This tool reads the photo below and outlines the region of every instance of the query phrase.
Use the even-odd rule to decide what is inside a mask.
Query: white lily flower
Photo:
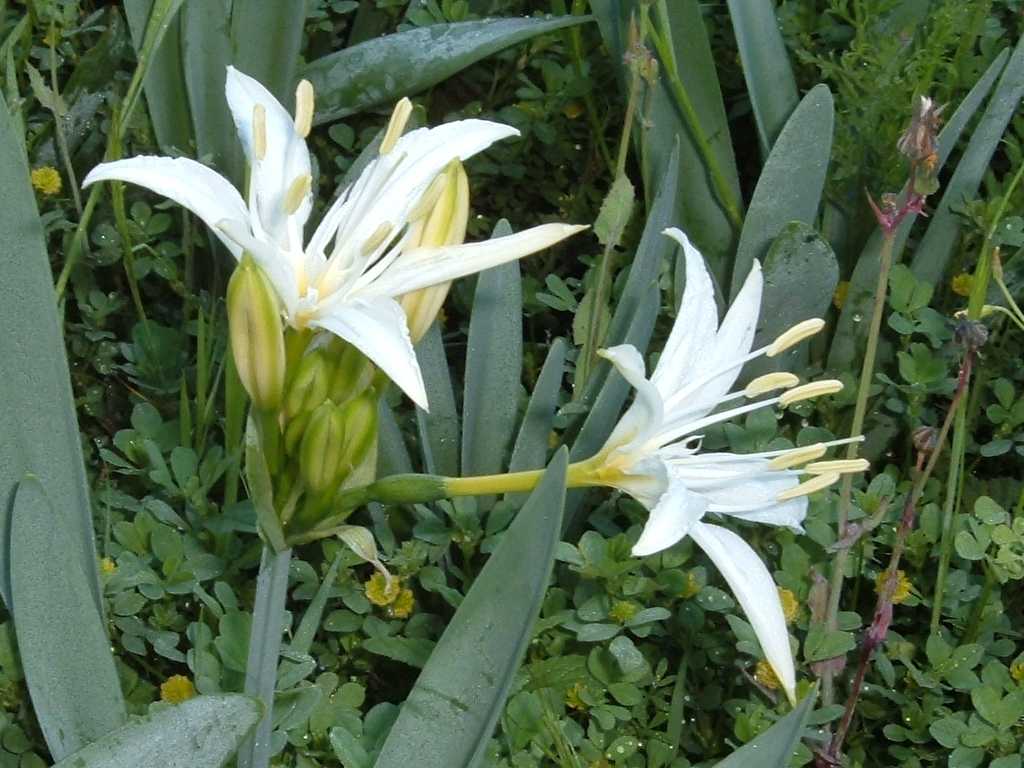
[[[760,309],[763,278],[757,261],[720,325],[712,281],[701,255],[678,228],[664,231],[682,246],[686,263],[686,288],[676,320],[653,374],[648,379],[642,355],[629,344],[601,351],[636,390],[636,397],[597,456],[587,462],[596,480],[629,493],[652,512],[632,553],[643,557],[667,548],[689,535],[708,555],[725,578],[753,626],[765,654],[791,701],[795,696],[795,674],[784,615],[773,578],[754,550],[737,534],[702,520],[708,512],[800,530],[807,508],[807,495],[835,482],[842,473],[866,469],[863,460],[815,462],[829,447],[851,441],[839,440],[796,449],[744,455],[700,452],[701,431],[709,426],[761,408],[786,405],[842,389],[839,381],[821,381],[798,386],[799,379],[791,373],[771,373],[752,380],[745,388],[730,392],[744,364],[760,355],[775,356],[823,328],[822,320],[808,320],[795,326],[766,347],[751,351]],[[781,389],[784,393],[718,411],[719,405],[758,397]]]
[[[411,225],[431,207],[438,177],[453,160],[465,161],[498,140],[519,134],[513,127],[485,120],[464,120],[402,134],[412,108],[405,98],[397,105],[377,156],[329,208],[305,247],[302,232],[312,209],[311,159],[305,141],[313,120],[313,91],[305,80],[296,91],[296,114],[294,118],[259,82],[228,66],[225,94],[252,171],[247,201],[228,180],[198,162],[184,158],[143,156],[101,164],[87,175],[83,186],[105,180],[120,180],[145,186],[189,209],[208,225],[236,258],[249,251],[276,290],[287,322],[296,329],[311,328],[328,331],[351,343],[379,367],[422,408],[427,409],[426,393],[403,311],[396,298],[413,291],[443,283],[531,254],[550,246],[585,227],[560,224],[545,224],[510,236],[474,243],[427,248],[410,245]]]

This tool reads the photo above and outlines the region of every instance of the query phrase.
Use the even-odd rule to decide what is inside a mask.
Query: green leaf
[[[159,766],[163,768],[219,768],[226,764],[237,748],[240,741],[260,717],[260,707],[257,701],[241,695],[213,695],[197,697],[178,705],[162,708],[149,715],[136,719],[101,738],[56,764],[53,768],[137,768],[141,766]]]
[[[879,260],[882,238],[876,231],[868,241],[858,258],[832,341],[827,367],[834,371],[852,370],[859,367],[858,351],[865,345],[868,323],[861,320],[871,315],[879,272]],[[1004,50],[992,63],[963,100],[939,135],[937,172],[941,170],[971,118],[983,102],[1006,63],[1010,52]],[[896,232],[894,247],[894,260],[898,262],[911,228],[918,217],[912,214],[906,217]]]
[[[287,108],[294,106],[295,75],[302,43],[307,3],[276,0],[231,0],[231,42],[235,66],[264,85]]]
[[[382,477],[394,474],[404,474],[413,472],[413,466],[404,439],[393,412],[383,398],[378,402],[378,476]]]
[[[0,358],[3,362],[3,374],[0,378],[0,436],[0,541],[8,542],[16,487],[27,473],[35,474],[67,518],[71,566],[80,573],[96,612],[103,613],[90,505],[61,324],[55,303],[52,273],[29,176],[18,122],[0,97],[0,233],[5,241],[0,253],[0,283],[4,295],[0,307]],[[0,547],[0,594],[11,610],[11,570],[7,546]]]
[[[498,473],[504,469],[506,453],[516,422],[522,363],[522,290],[519,266],[516,261],[486,270],[479,275],[469,324],[463,406],[462,443],[461,451],[463,476]],[[494,229],[494,238],[512,233],[508,223],[502,219]]]
[[[317,98],[316,124],[329,122],[381,104],[389,104],[405,96],[427,89],[485,57],[537,35],[590,21],[589,17],[566,17],[551,18],[489,19],[420,27],[373,39],[328,55],[309,63],[300,74],[314,85]]]
[[[300,653],[306,654],[310,652],[316,631],[319,629],[328,598],[335,586],[336,577],[342,560],[342,556],[340,552],[332,562],[319,587],[302,618],[289,646],[289,650]]]
[[[856,641],[852,633],[835,630],[826,630],[819,627],[814,627],[809,631],[804,644],[804,656],[809,663],[833,658],[844,655],[856,647]]]
[[[833,99],[827,85],[818,85],[805,96],[786,123],[766,160],[745,218],[733,267],[731,295],[735,299],[747,276],[755,259],[762,259],[770,246],[787,224],[798,221],[811,226],[816,219],[831,154],[834,117]],[[786,289],[792,297],[792,288],[786,285]],[[832,290],[827,298],[831,300]]]
[[[795,709],[764,732],[725,759],[716,764],[713,768],[785,768],[789,765],[792,756],[800,740],[807,719],[814,706],[816,693],[807,696]]]
[[[953,174],[945,186],[941,200],[915,253],[911,266],[917,278],[935,285],[941,282],[951,257],[957,247],[963,222],[960,214],[955,212],[965,201],[975,197],[1010,121],[1016,115],[1024,90],[1024,37],[1018,43],[996,86],[991,99],[967,146]]]
[[[749,97],[757,126],[759,142],[763,156],[768,154],[799,100],[795,79],[780,30],[772,0],[728,0],[729,12],[738,47]]]
[[[56,509],[38,477],[26,475],[15,492],[10,534],[11,602],[21,661],[35,712],[53,757],[60,760],[122,725],[127,715],[105,623],[94,601],[82,566],[69,515],[63,506]]]
[[[363,641],[363,648],[368,651],[418,668],[423,667],[428,660],[434,647],[434,643],[430,640],[425,638],[395,637],[373,637]]]
[[[383,747],[375,768],[452,768],[472,768],[480,764],[532,633],[548,584],[561,527],[568,452],[560,450],[511,526],[502,536],[495,551],[471,587],[419,677]]]
[[[423,376],[430,410],[425,412],[418,408],[416,412],[424,463],[428,473],[455,477],[459,472],[460,422],[448,363],[438,325],[434,323],[416,346],[416,353]]]
[[[549,449],[549,440],[558,403],[565,366],[566,344],[562,338],[553,341],[536,382],[516,439],[509,464],[509,471],[513,472],[539,468],[543,465]],[[524,499],[526,494],[510,496],[514,498]]]
[[[605,246],[614,247],[620,243],[624,231],[631,217],[635,200],[635,189],[627,176],[621,175],[616,178],[611,188],[603,201],[597,218],[594,223],[594,232],[599,241]]]
[[[255,510],[260,530],[274,550],[279,552],[286,549],[285,539],[274,503],[272,480],[260,442],[258,431],[250,414],[245,434],[245,469],[250,497]]]

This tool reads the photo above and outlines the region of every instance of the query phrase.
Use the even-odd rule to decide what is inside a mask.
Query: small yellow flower
[[[951,288],[954,293],[960,296],[966,297],[970,295],[972,286],[972,275],[968,273],[960,273],[953,278],[951,282]]]
[[[111,576],[116,572],[117,566],[111,557],[103,557],[100,561],[100,570],[103,576]]]
[[[896,570],[896,577],[897,582],[892,598],[893,604],[900,604],[906,601],[911,594],[913,586],[911,582],[903,570]],[[886,575],[887,571],[883,571],[876,579],[876,591],[881,593],[885,585]]]
[[[572,687],[567,690],[565,697],[565,703],[567,707],[579,711],[583,711],[588,707],[583,700],[581,695],[584,689],[583,682],[576,682]]]
[[[394,577],[390,578],[379,572],[375,572],[364,585],[365,595],[370,602],[378,606],[386,606],[396,601],[401,591],[401,584],[399,579]]]
[[[572,120],[578,118],[584,111],[583,105],[578,101],[571,101],[564,107],[563,112],[565,117]]]
[[[790,624],[798,617],[800,610],[800,604],[798,599],[794,593],[790,590],[785,588],[778,588],[779,597],[781,602],[786,623]]]
[[[161,700],[172,704],[179,704],[196,696],[196,692],[193,683],[188,677],[181,675],[172,675],[160,686]]]
[[[32,186],[41,194],[45,196],[50,196],[58,194],[62,188],[62,181],[59,173],[53,166],[45,166],[32,170],[30,176]]]
[[[759,660],[756,666],[754,677],[755,681],[767,690],[777,690],[781,688],[781,684],[776,673],[770,664],[764,660]]]
[[[842,281],[837,284],[834,292],[832,301],[834,306],[838,309],[842,309],[848,294],[850,286],[850,281]]]
[[[631,601],[619,600],[612,605],[609,614],[609,618],[620,624],[625,624],[637,614],[639,610],[639,606],[635,603]]]
[[[1010,674],[1013,680],[1019,683],[1024,683],[1024,659],[1020,659],[1012,663],[1010,667]]]
[[[691,571],[687,573],[685,585],[681,591],[680,596],[685,599],[691,598],[692,597],[699,593],[702,587],[699,580],[694,572]]]
[[[407,588],[401,589],[391,605],[387,609],[387,614],[393,618],[405,619],[409,617],[413,610],[415,604],[413,592]]]

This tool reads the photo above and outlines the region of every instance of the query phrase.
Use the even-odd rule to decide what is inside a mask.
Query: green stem
[[[273,708],[287,594],[288,576],[292,549],[276,552],[264,546],[257,583],[245,678],[245,693],[259,700],[263,706],[263,716],[252,733],[238,751],[237,768],[268,768],[271,756],[271,739]]]
[[[960,642],[961,646],[973,643],[978,639],[982,626],[982,619],[997,580],[993,569],[983,562],[985,577],[981,594],[972,609],[968,622],[967,629]]]
[[[866,349],[860,377],[850,435],[854,437],[862,434],[875,367],[881,323],[885,308],[889,274],[892,266],[895,235],[894,231],[886,231],[880,252],[879,276],[874,298],[874,307],[868,333]],[[849,548],[840,548],[835,555],[832,567],[828,602],[825,621],[827,629],[837,628],[839,607],[846,567],[850,552]],[[846,534],[851,504],[853,475],[845,474],[841,480],[837,536],[841,540]],[[826,666],[822,675],[822,699],[825,706],[834,702],[834,673],[831,666]],[[847,448],[847,458],[856,458],[859,444],[853,441]]]
[[[741,206],[728,182],[711,145],[700,124],[699,116],[679,75],[675,62],[674,52],[666,38],[669,28],[667,11],[664,6],[664,0],[660,0],[658,7],[659,19],[664,28],[662,35],[648,20],[648,32],[654,42],[655,48],[662,62],[670,91],[676,101],[689,132],[710,176],[713,186],[721,204],[734,229],[739,230],[743,222]]]
[[[610,172],[614,170],[615,164],[604,135],[604,129],[599,118],[592,91],[588,88],[583,94],[584,105],[591,131],[599,153]],[[582,32],[578,25],[567,30],[575,69],[578,77],[582,80],[585,76],[584,62],[585,58],[582,45]],[[584,15],[586,11],[586,0],[574,0],[571,10],[572,15],[577,16]]]

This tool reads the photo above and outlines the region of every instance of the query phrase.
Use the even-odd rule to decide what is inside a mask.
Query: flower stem
[[[895,236],[895,228],[885,229],[880,252],[879,276],[874,299],[874,305],[857,393],[850,435],[854,437],[862,434],[875,367],[881,323],[885,307],[889,274],[892,266]],[[836,552],[832,567],[827,610],[825,619],[827,628],[834,630],[837,626],[839,606],[846,566],[849,558],[850,548],[843,547]],[[853,475],[848,474],[843,476],[840,489],[839,514],[837,533],[839,540],[846,536],[851,503]],[[822,672],[822,701],[825,706],[834,702],[834,666],[826,665]],[[851,442],[847,449],[847,459],[857,458],[859,442]]]
[[[246,668],[245,693],[259,700],[263,706],[263,716],[252,733],[239,750],[237,764],[239,768],[268,768],[271,756],[271,740],[274,692],[276,688],[278,663],[283,629],[283,620],[286,602],[291,549],[274,552],[269,546],[264,546],[258,578]]]

